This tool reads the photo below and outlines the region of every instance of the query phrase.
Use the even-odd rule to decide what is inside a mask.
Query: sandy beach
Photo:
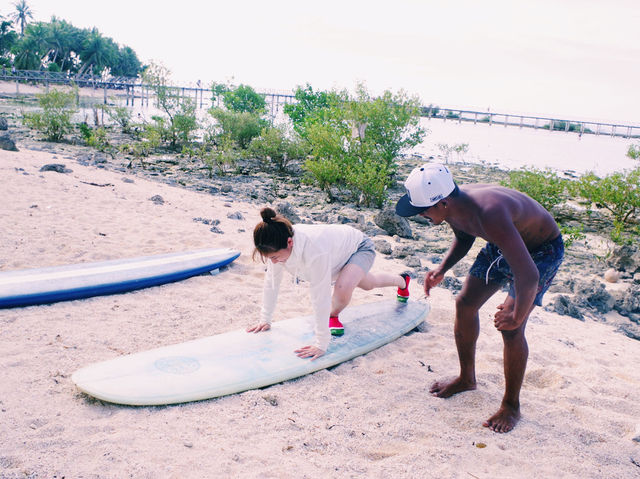
[[[39,306],[0,310],[0,478],[209,478],[214,477],[301,478],[353,477],[374,478],[545,478],[549,477],[614,478],[640,477],[640,370],[637,366],[640,344],[601,322],[581,321],[537,308],[530,318],[527,335],[531,354],[522,391],[522,420],[512,432],[498,435],[481,425],[496,410],[503,393],[502,340],[491,319],[503,296],[498,294],[482,309],[477,358],[478,389],[446,400],[432,397],[427,391],[433,380],[458,373],[453,333],[454,298],[448,290],[438,287],[428,300],[433,308],[423,327],[375,351],[328,370],[262,389],[210,400],[165,407],[125,407],[101,402],[79,392],[70,379],[73,372],[89,363],[250,326],[258,319],[264,267],[252,261],[252,233],[261,206],[174,187],[124,173],[82,165],[49,152],[24,150],[17,152],[0,151],[0,269],[4,271],[220,247],[235,247],[243,254],[224,272],[128,293]],[[306,285],[282,289],[275,318],[282,319],[311,314]],[[396,295],[392,288],[370,292],[356,291],[353,304],[366,303]],[[401,261],[378,255],[373,271],[401,272],[405,268]],[[64,163],[71,173],[39,172],[43,164]],[[425,300],[417,281],[411,284],[412,301]],[[222,235],[195,218],[216,219]]]

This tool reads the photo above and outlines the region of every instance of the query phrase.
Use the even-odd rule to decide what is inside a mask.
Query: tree
[[[12,22],[8,20],[4,20],[0,15],[0,63],[3,65],[8,66],[12,63],[8,55],[18,40],[18,36],[16,32],[11,29]]]
[[[105,38],[98,30],[94,28],[87,35],[83,43],[83,49],[80,53],[80,58],[83,64],[79,72],[81,74],[90,71],[96,74],[100,74],[104,68],[113,64],[117,54],[118,48],[114,41],[110,38]]]
[[[228,110],[241,113],[243,112],[255,114],[260,114],[264,113],[266,106],[266,102],[263,96],[259,94],[250,86],[241,84],[237,88],[229,90],[223,93],[223,103]]]
[[[136,77],[142,69],[142,65],[135,52],[132,48],[126,46],[119,49],[115,63],[111,67],[111,74],[119,76]]]
[[[28,126],[42,132],[48,140],[57,142],[62,140],[65,135],[73,129],[71,119],[76,110],[76,100],[77,90],[71,90],[66,92],[54,89],[47,93],[37,95],[39,104],[42,109],[41,112],[24,113],[23,116],[24,123]]]
[[[33,19],[33,13],[28,5],[27,6],[26,0],[18,0],[14,5],[16,8],[16,12],[11,15],[15,23],[17,23],[20,27],[20,36],[21,38],[24,34],[28,19]]]
[[[381,97],[371,98],[364,86],[358,85],[357,97],[352,97],[346,92],[328,92],[324,95],[313,94],[310,88],[302,92],[310,100],[302,109],[292,110],[298,115],[298,130],[309,142],[312,149],[310,158],[305,162],[305,168],[310,175],[310,179],[327,193],[329,198],[333,198],[332,188],[349,193],[352,199],[359,203],[380,206],[384,203],[396,166],[395,159],[403,150],[414,146],[422,140],[425,131],[419,126],[420,105],[418,98],[408,96],[403,92],[394,94],[386,90]]]
[[[43,61],[48,56],[48,50],[46,40],[46,27],[41,21],[27,26],[24,34],[17,43],[13,46],[12,51],[15,56],[15,64],[16,68],[24,70],[36,70],[41,68]]]
[[[161,117],[155,117],[161,137],[170,142],[170,146],[175,149],[179,142],[187,143],[191,138],[192,134],[199,128],[195,113],[195,106],[190,98],[181,97],[179,90],[169,85],[170,71],[162,64],[151,63],[142,74],[143,81],[155,92],[159,108],[168,116],[168,123]]]

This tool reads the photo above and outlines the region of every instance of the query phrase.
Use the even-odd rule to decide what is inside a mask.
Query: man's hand
[[[249,327],[245,330],[248,332],[252,332],[257,333],[262,331],[266,331],[270,329],[270,324],[268,323],[263,322],[253,326]]]
[[[444,278],[444,274],[438,270],[432,270],[425,273],[424,288],[425,296],[429,296],[431,288],[439,284]]]
[[[322,350],[314,346],[306,346],[301,348],[294,351],[298,357],[303,358],[311,358],[312,361],[324,355],[325,351]]]
[[[503,304],[497,306],[498,310],[494,316],[494,325],[498,331],[508,331],[517,329],[520,325],[520,323],[516,321],[513,315],[514,303],[515,303],[514,298],[508,297]]]

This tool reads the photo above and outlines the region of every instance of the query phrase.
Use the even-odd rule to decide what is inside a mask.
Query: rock
[[[301,219],[294,209],[292,205],[288,202],[281,202],[274,205],[275,211],[286,218],[294,224],[301,223]]]
[[[458,279],[454,277],[450,276],[445,276],[441,284],[443,287],[455,293],[459,292],[462,288],[463,283]]]
[[[558,314],[562,315],[566,315],[577,319],[584,320],[584,317],[580,310],[571,300],[572,299],[565,295],[557,295],[553,302],[549,307],[550,310]]]
[[[640,285],[633,284],[619,297],[615,304],[615,310],[624,316],[628,316],[631,314],[640,314]]]
[[[0,117],[0,130],[2,130],[3,131],[8,129],[8,123],[6,118],[2,117]]]
[[[0,149],[8,151],[19,151],[15,144],[15,142],[7,135],[4,135],[0,136]]]
[[[577,280],[570,280],[566,282],[571,288],[575,295],[574,304],[581,307],[594,310],[599,313],[604,314],[612,310],[616,303],[615,299],[606,289],[604,285],[595,279],[589,282]]]
[[[628,337],[636,340],[640,340],[640,325],[633,323],[628,323],[626,324],[622,324],[619,326],[619,330]]]
[[[406,218],[401,217],[395,214],[395,212],[392,208],[388,208],[383,210],[373,217],[375,224],[387,232],[391,236],[397,235],[403,238],[412,238],[412,233],[411,228]]]
[[[160,205],[164,204],[164,200],[162,196],[158,195],[154,195],[154,196],[150,198],[150,201],[154,202],[155,204]]]
[[[42,166],[39,171],[41,172],[52,171],[59,173],[71,173],[72,171],[73,170],[66,168],[67,167],[63,164],[47,164],[43,166]]]
[[[412,268],[421,268],[422,264],[419,258],[415,256],[410,256],[405,258],[403,262],[407,267]]]
[[[633,275],[633,282],[637,284],[640,284],[640,272],[638,272]]]
[[[392,248],[388,241],[381,239],[373,240],[376,251],[380,252],[381,254],[388,255],[392,253]]]
[[[415,252],[414,248],[408,245],[401,245],[399,246],[393,250],[392,255],[393,258],[402,259],[408,256],[412,256],[416,253]]]
[[[237,211],[233,213],[227,214],[227,218],[237,220],[244,220],[244,215],[243,217],[242,213]]]
[[[608,265],[618,271],[624,271],[632,273],[640,271],[640,250],[634,245],[622,245],[615,248],[607,262]]]
[[[620,276],[619,272],[612,268],[611,268],[606,271],[605,270],[604,277],[605,281],[612,283],[616,283],[620,280]]]

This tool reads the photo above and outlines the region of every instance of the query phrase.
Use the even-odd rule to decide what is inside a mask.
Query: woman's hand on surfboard
[[[311,358],[312,361],[324,355],[325,351],[320,349],[315,346],[306,346],[301,348],[294,351],[298,357],[303,358]]]
[[[248,327],[246,331],[248,332],[252,332],[257,333],[257,332],[266,331],[270,329],[270,324],[268,323],[264,323],[264,322],[258,324],[254,326]]]

